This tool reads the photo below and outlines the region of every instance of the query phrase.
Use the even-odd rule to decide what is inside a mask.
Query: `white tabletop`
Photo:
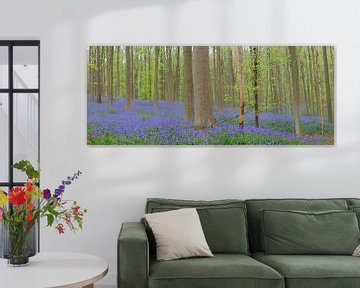
[[[76,253],[64,253],[39,253],[35,256],[30,258],[29,266],[19,267],[7,267],[7,260],[0,259],[0,288],[45,288],[52,287],[75,288],[89,285],[104,277],[107,273],[108,269],[108,264],[104,259],[91,255]]]

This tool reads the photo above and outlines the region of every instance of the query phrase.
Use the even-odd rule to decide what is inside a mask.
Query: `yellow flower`
[[[5,193],[0,189],[0,206],[3,206],[7,204],[7,197]]]

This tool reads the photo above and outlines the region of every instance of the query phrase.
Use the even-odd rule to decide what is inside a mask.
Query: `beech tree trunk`
[[[238,81],[239,89],[239,123],[239,127],[242,128],[244,127],[244,111],[245,105],[244,88],[244,84],[242,70],[242,65],[243,67],[242,61],[241,48],[239,47],[234,46],[233,48],[233,52],[236,60],[236,68]]]
[[[113,46],[109,46],[111,47],[108,47],[108,85],[108,95],[110,103],[111,104],[113,104],[113,97],[114,99],[113,90]]]
[[[288,46],[290,54],[291,60],[291,73],[292,77],[293,93],[293,106],[295,126],[295,133],[298,135],[302,134],[301,133],[300,120],[300,96],[299,79],[299,75],[298,62],[296,48],[295,46]]]
[[[233,58],[233,49],[229,49],[228,52],[228,62],[227,64],[228,68],[228,72],[229,90],[229,96],[231,100],[231,104],[232,108],[235,108],[235,101],[234,84],[235,84],[234,77]]]
[[[154,63],[155,61],[154,70],[154,106],[157,107],[158,107],[158,102],[159,98],[158,91],[158,74],[159,74],[158,70],[158,66],[159,50],[159,46],[155,46],[155,56]]]
[[[322,135],[324,132],[324,113],[322,95],[322,83],[320,75],[319,61],[319,57],[318,52],[313,45],[312,50],[314,65],[315,78],[316,86],[315,84],[316,90],[316,98],[320,115],[322,127]]]
[[[132,47],[128,46],[126,46],[126,77],[127,95],[126,102],[125,111],[129,111],[131,108],[131,102],[133,95],[132,96],[133,88],[133,81],[132,76],[133,78],[132,65],[132,53],[131,51]]]
[[[259,63],[258,54],[258,47],[254,46],[252,47],[253,65],[253,80],[254,98],[254,102],[255,122],[255,126],[258,127],[259,127],[259,72],[258,61]]]
[[[102,69],[101,60],[101,48],[102,47],[98,46],[96,48],[96,55],[97,57],[96,62],[97,70],[96,68],[97,88],[97,103],[102,103],[102,97],[101,99],[102,93],[102,77],[101,73]]]
[[[328,59],[327,54],[327,50],[326,46],[324,46],[322,47],[323,53],[324,68],[325,78],[325,85],[326,97],[328,117],[328,122],[329,124],[333,124],[334,121],[333,116],[333,111],[330,86],[329,71]]]
[[[189,121],[193,121],[194,119],[194,86],[193,81],[192,60],[192,47],[190,46],[185,46],[183,47],[184,67],[184,119]]]
[[[116,76],[117,74],[116,79],[117,79],[116,84],[116,96],[119,97],[120,97],[120,46],[117,46],[116,50],[117,52],[116,63],[117,71]]]
[[[165,97],[166,101],[174,101],[174,89],[173,80],[172,61],[172,50],[170,46],[166,46],[166,68],[165,93]]]
[[[177,101],[180,99],[180,46],[178,46],[176,52],[176,66],[175,71],[174,88],[174,100]]]
[[[217,46],[216,49],[216,73],[215,75],[217,93],[216,91],[217,102],[218,108],[220,112],[223,112],[224,108],[224,97],[223,92],[222,73],[222,68],[223,66],[221,56],[221,50],[220,46]]]
[[[193,50],[193,70],[194,92],[195,101],[194,102],[194,124],[199,127],[208,127],[214,123],[214,119],[212,111],[211,89],[210,84],[210,78],[209,55],[209,46],[195,46]]]

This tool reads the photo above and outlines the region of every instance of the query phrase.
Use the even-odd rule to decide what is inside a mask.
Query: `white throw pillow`
[[[157,260],[159,261],[172,260],[182,258],[194,257],[213,256],[206,241],[198,214],[195,208],[187,208],[171,211],[158,213],[146,214],[144,215],[155,237],[156,242]]]
[[[352,255],[353,256],[360,257],[360,244],[359,244],[354,251]]]

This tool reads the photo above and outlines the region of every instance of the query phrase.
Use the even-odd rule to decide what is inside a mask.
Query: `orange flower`
[[[28,192],[32,192],[33,190],[33,188],[32,183],[28,182],[26,183],[25,184],[26,189]]]
[[[31,197],[31,195],[27,193],[24,195],[25,200],[29,200]]]
[[[27,221],[31,221],[33,219],[33,215],[32,214],[28,214],[27,216],[26,214],[26,219]]]
[[[33,209],[34,207],[35,206],[31,203],[29,203],[28,205],[27,203],[26,209],[29,210]]]

